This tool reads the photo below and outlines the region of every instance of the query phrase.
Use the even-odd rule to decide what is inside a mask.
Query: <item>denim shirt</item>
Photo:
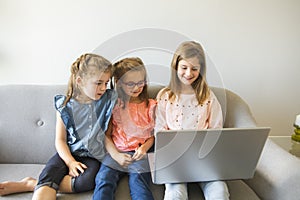
[[[85,156],[93,157],[101,161],[105,155],[106,152],[104,143],[105,137],[105,132],[107,129],[109,123],[113,108],[117,98],[117,93],[111,89],[107,89],[106,91],[100,99],[89,104],[81,104],[75,100],[71,98],[69,102],[64,107],[63,103],[66,97],[62,95],[57,95],[54,97],[55,107],[60,114],[67,131],[67,143],[69,147],[72,154],[79,156]],[[82,115],[82,120],[76,120],[77,121],[75,124],[74,115],[74,110],[76,114]],[[83,106],[79,108],[83,108],[83,112],[78,112],[78,106]],[[87,126],[87,122],[93,123]],[[88,121],[89,118],[93,118],[92,120]],[[79,117],[76,115],[77,119]],[[79,127],[84,127],[80,129]]]

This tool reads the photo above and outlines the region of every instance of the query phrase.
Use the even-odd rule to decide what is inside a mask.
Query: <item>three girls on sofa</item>
[[[181,43],[174,54],[171,64],[171,79],[168,87],[161,90],[157,96],[157,101],[147,98],[147,74],[143,62],[138,58],[125,58],[112,66],[105,58],[92,54],[84,54],[74,62],[72,66],[67,95],[55,97],[55,106],[57,110],[56,143],[57,154],[48,161],[38,180],[28,177],[18,182],[6,182],[0,183],[0,195],[29,191],[34,191],[33,199],[56,199],[56,192],[81,192],[90,190],[95,187],[93,199],[113,199],[118,180],[125,174],[129,174],[129,185],[132,199],[153,199],[149,184],[151,180],[146,154],[154,142],[154,131],[163,130],[221,128],[223,124],[222,112],[219,102],[208,86],[206,80],[206,65],[204,51],[200,44],[194,41],[189,41]],[[229,193],[226,183],[221,181],[199,183],[206,199],[229,199]],[[187,183],[180,184],[166,184],[164,199],[177,199],[184,200],[188,199]],[[110,81],[111,76],[115,77],[117,90],[107,89],[107,85]],[[60,172],[56,172],[58,165],[64,169]],[[173,107],[178,105],[180,109],[176,109]],[[105,146],[108,153],[105,156]],[[100,161],[102,162],[99,172]]]

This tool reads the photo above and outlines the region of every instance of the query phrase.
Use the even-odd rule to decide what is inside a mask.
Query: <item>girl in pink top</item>
[[[181,44],[177,49],[173,57],[171,65],[171,80],[169,86],[161,90],[157,97],[158,103],[157,107],[155,132],[162,130],[199,129],[220,128],[223,126],[223,119],[221,107],[215,95],[209,88],[206,81],[206,67],[204,51],[199,43],[193,41],[189,41]],[[222,181],[215,181],[211,182],[205,182],[199,183],[202,189],[206,200],[217,200],[229,199],[229,195],[226,183]],[[165,184],[165,200],[184,200],[188,199],[187,188],[187,183],[175,184]]]
[[[114,199],[114,194],[119,180],[124,174],[129,174],[129,182],[130,192],[132,200],[152,200],[153,198],[149,185],[150,181],[150,173],[148,161],[146,155],[147,151],[152,147],[154,140],[153,132],[155,120],[156,101],[152,99],[148,99],[147,84],[146,80],[147,76],[146,69],[141,59],[137,58],[126,58],[114,64],[115,69],[113,75],[116,82],[116,86],[118,95],[118,101],[115,106],[112,113],[112,119],[107,133],[106,146],[108,153],[104,159],[96,178],[96,185],[93,197],[94,200],[103,199]]]

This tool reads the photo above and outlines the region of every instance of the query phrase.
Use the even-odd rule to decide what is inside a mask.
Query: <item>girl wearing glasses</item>
[[[116,86],[118,95],[118,100],[113,110],[112,118],[106,136],[106,146],[108,153],[102,162],[101,167],[96,177],[96,185],[93,197],[94,200],[105,199],[114,199],[114,194],[119,180],[124,174],[129,174],[129,187],[132,200],[152,200],[153,197],[149,187],[150,179],[150,173],[149,166],[146,154],[154,142],[153,129],[154,129],[156,101],[152,99],[148,99],[147,84],[146,80],[147,76],[146,69],[141,59],[137,58],[126,58],[114,64],[115,69],[113,75],[116,82]]]

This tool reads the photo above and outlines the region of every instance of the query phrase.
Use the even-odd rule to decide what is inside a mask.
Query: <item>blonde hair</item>
[[[149,101],[148,100],[148,89],[146,80],[147,78],[147,73],[144,64],[140,58],[136,57],[131,57],[133,58],[125,58],[117,62],[113,65],[114,67],[113,77],[115,80],[117,82],[122,79],[122,78],[127,72],[132,71],[141,71],[143,72],[145,76],[144,77],[145,84],[143,88],[143,90],[139,96],[139,98],[143,101],[145,101],[147,106],[148,106]],[[117,86],[117,93],[119,94],[119,98],[124,102],[128,100],[126,95],[122,88]]]
[[[178,66],[179,61],[191,58],[197,58],[199,62],[200,66],[200,72],[198,77],[191,85],[195,92],[196,98],[199,104],[202,104],[208,98],[210,94],[210,90],[207,83],[206,78],[206,63],[204,51],[201,45],[198,43],[194,41],[188,41],[181,43],[175,52],[171,63],[171,79],[168,88],[167,88],[160,93],[160,96],[167,92],[168,92],[169,96],[169,100],[174,100],[177,94],[177,96],[179,96],[181,92],[181,86],[180,81],[177,74]]]
[[[73,96],[73,98],[78,96],[79,94],[80,96],[80,91],[76,83],[76,79],[79,75],[79,77],[84,78],[89,75],[90,75],[90,67],[94,67],[99,70],[104,72],[108,72],[112,74],[113,70],[112,69],[112,64],[108,60],[101,56],[94,54],[89,53],[81,55],[71,66],[70,70],[71,74],[69,79],[67,92],[66,95],[67,97],[64,103],[64,106]]]

